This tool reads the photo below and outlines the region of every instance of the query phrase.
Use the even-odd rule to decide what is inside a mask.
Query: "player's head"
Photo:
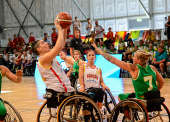
[[[96,58],[95,54],[96,54],[94,50],[90,49],[89,49],[86,54],[87,55],[86,59],[87,57],[88,62],[94,62]]]
[[[66,60],[66,57],[67,55],[65,51],[60,51],[59,55],[62,60]]]
[[[75,60],[79,60],[81,56],[81,54],[79,50],[74,50],[74,58]]]
[[[145,67],[149,58],[151,57],[151,53],[148,53],[144,50],[137,50],[133,58],[133,62],[136,66],[138,64],[142,66],[143,67]]]
[[[76,37],[77,39],[80,38],[80,30],[79,29],[75,29],[74,32],[75,39]]]
[[[50,47],[48,43],[43,41],[44,40],[37,40],[39,41],[35,41],[32,45],[32,49],[35,54],[42,55],[50,51]]]

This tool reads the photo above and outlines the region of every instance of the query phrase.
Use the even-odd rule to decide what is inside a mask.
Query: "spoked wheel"
[[[158,111],[148,112],[149,120],[149,122],[170,122],[170,114],[169,110],[163,102],[161,105],[161,110],[163,111]]]
[[[72,122],[102,122],[102,119],[100,111],[96,105],[96,103],[92,100],[91,99],[81,95],[72,95],[74,96],[69,97],[62,102],[59,107],[57,117],[58,122],[63,122],[67,121]],[[72,114],[70,117],[70,109],[71,107]]]
[[[116,105],[112,112],[110,116],[111,116],[109,122],[149,122],[149,120],[147,110],[145,106],[140,102],[136,100],[130,99],[126,99],[128,100],[125,100]]]
[[[3,101],[5,106],[6,110],[7,113],[5,118],[5,122],[23,122],[23,120],[21,116],[17,110],[7,101]]]
[[[57,108],[47,108],[47,101],[45,101],[39,110],[37,117],[37,122],[57,122]]]

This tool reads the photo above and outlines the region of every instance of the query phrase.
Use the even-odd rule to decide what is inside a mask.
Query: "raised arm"
[[[84,92],[84,88],[85,90],[84,85],[84,65],[81,65],[79,68],[79,81],[80,87],[81,87],[79,91],[82,92]]]
[[[126,70],[130,72],[136,70],[137,66],[134,65],[130,63],[126,63],[117,59],[114,57],[106,53],[105,53],[98,48],[97,47],[95,43],[92,43],[92,45],[96,50],[99,54],[100,54],[107,60],[112,63],[116,65],[122,69]]]
[[[66,33],[66,29],[64,30],[61,28],[60,23],[58,20],[55,20],[55,25],[59,32],[59,35],[57,41],[55,45],[50,51],[51,52],[49,52],[45,54],[44,55],[44,56],[40,58],[42,66],[43,65],[45,65],[50,63],[59,53],[63,48],[65,44],[64,35],[67,35],[63,33]]]
[[[12,73],[10,71],[7,67],[3,66],[0,66],[1,72],[2,70],[2,75],[4,75],[10,80],[16,83],[20,83],[22,80],[22,73],[23,75],[22,71],[18,70],[15,75]]]

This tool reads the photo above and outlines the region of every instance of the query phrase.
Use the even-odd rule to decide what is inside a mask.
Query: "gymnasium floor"
[[[1,98],[9,102],[18,110],[22,117],[24,121],[25,122],[35,122],[38,111],[40,107],[43,103],[45,101],[42,96],[45,92],[45,86],[41,79],[41,77],[33,78],[35,77],[23,77],[23,79],[21,83],[19,84],[14,83],[10,81],[5,77],[3,77],[2,84],[2,94],[0,95],[0,99]],[[107,86],[109,86],[110,89],[112,93],[116,99],[117,101],[117,95],[120,93],[124,93],[133,92],[134,90],[132,85],[131,78],[118,79],[110,78],[104,79],[104,80]],[[161,94],[166,100],[165,104],[166,104],[169,109],[170,107],[170,79],[165,79],[165,84],[162,90],[161,89]]]

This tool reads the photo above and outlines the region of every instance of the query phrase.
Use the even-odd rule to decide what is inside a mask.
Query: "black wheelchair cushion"
[[[78,92],[77,90],[77,94],[80,95],[87,97],[93,100],[93,97],[90,95],[86,93]]]

